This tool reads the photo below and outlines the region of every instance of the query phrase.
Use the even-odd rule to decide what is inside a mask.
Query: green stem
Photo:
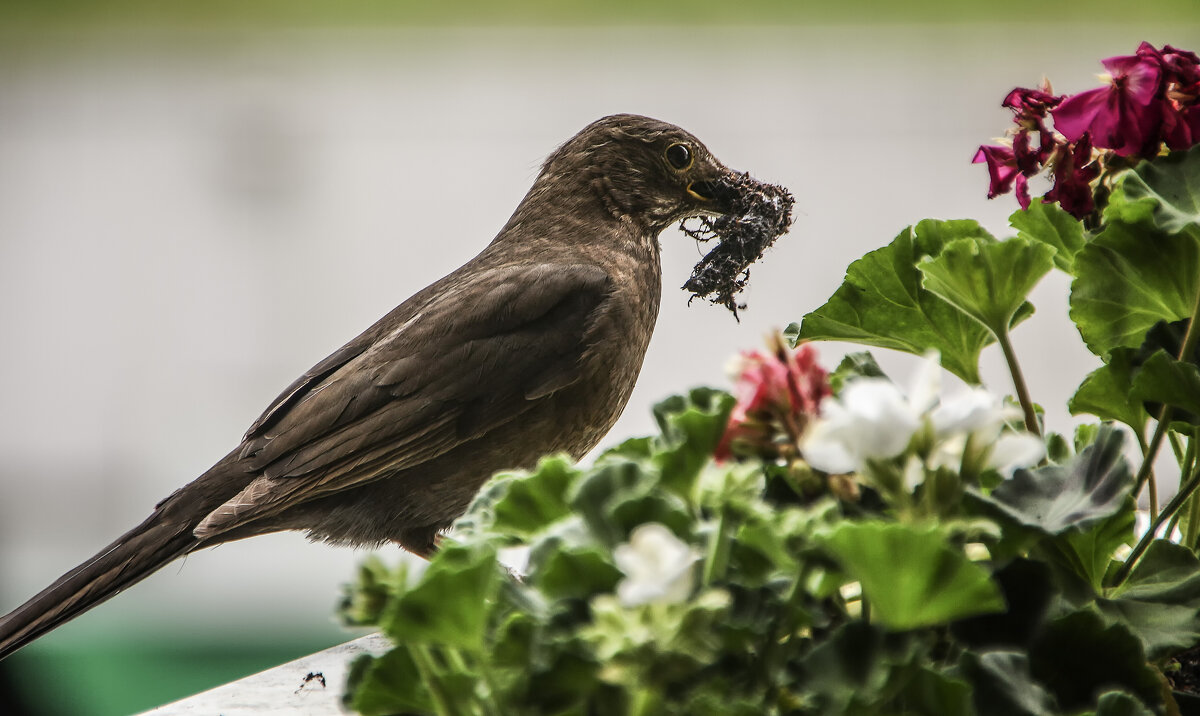
[[[1180,444],[1180,439],[1178,434],[1174,432],[1168,432],[1168,438],[1171,444],[1172,450],[1178,463],[1182,463],[1184,455],[1182,446]]]
[[[805,593],[802,585],[806,582],[808,571],[802,568],[798,574],[789,594],[778,617],[772,620],[773,625],[770,629],[769,638],[764,647],[762,660],[763,668],[756,672],[765,684],[764,708],[770,704],[776,702],[780,685],[783,681],[783,642],[785,638],[792,638],[796,630],[796,621],[792,615],[800,609],[799,604]]]
[[[1028,389],[1009,337],[1008,331],[1004,330],[996,333],[997,340],[1002,350],[1013,381],[1018,400],[1024,412],[1024,418],[1027,431],[1041,438],[1042,433]]]
[[[1139,496],[1144,484],[1152,477],[1152,465],[1173,413],[1172,406],[1164,404],[1160,412],[1155,430],[1151,440],[1149,450],[1139,471],[1135,485],[1134,493],[1135,499]],[[1200,313],[1200,284],[1196,294],[1185,334],[1177,359],[1181,361],[1190,361],[1200,338],[1200,330],[1196,329],[1197,323],[1196,318]],[[1156,499],[1155,495],[1152,500]]]
[[[727,508],[721,507],[717,526],[710,540],[703,570],[702,582],[703,586],[711,586],[714,581],[724,577],[731,547],[730,542],[726,535],[727,527]]]
[[[1157,517],[1158,509],[1157,480],[1152,468],[1147,477],[1147,482],[1150,492],[1150,512],[1152,521]],[[1140,450],[1144,460],[1149,451],[1149,447],[1146,442],[1144,433],[1139,432],[1137,436]],[[1189,474],[1190,468],[1180,473],[1183,474]],[[1175,447],[1175,440],[1172,439],[1172,446]],[[1174,433],[1168,433],[1173,438],[1174,438]]]
[[[491,678],[491,673],[487,666],[486,657],[478,659],[479,669],[485,683],[490,691],[487,699],[472,699],[480,711],[487,716],[499,716],[495,706],[498,699],[498,690]],[[456,648],[444,647],[441,652],[450,669],[456,674],[470,674],[473,670],[467,663],[462,650]],[[473,714],[477,709],[472,709]]]
[[[1150,527],[1135,546],[1127,559],[1114,576],[1111,587],[1119,587],[1129,576],[1138,561],[1154,539],[1160,527],[1176,513],[1200,485],[1200,474],[1193,473],[1189,475],[1186,482],[1152,522]]]
[[[630,716],[652,716],[660,712],[663,705],[657,693],[645,686],[641,686],[634,691],[633,701],[631,705],[630,712]]]
[[[1188,522],[1186,526],[1186,536],[1184,540],[1184,545],[1195,552],[1197,540],[1200,535],[1200,499],[1194,497],[1190,502],[1188,513]],[[1172,533],[1168,531],[1168,535]]]
[[[434,664],[432,655],[428,647],[415,644],[408,644],[410,654],[423,682],[429,690],[430,694],[435,706],[438,716],[459,716],[459,712],[445,689],[437,669]]]
[[[1196,442],[1190,435],[1187,439],[1186,445],[1180,465],[1180,475],[1181,483],[1185,476],[1192,474],[1196,463]],[[1189,519],[1185,535],[1192,535],[1194,531],[1194,520],[1190,517],[1196,513],[1198,505],[1198,500],[1192,500],[1188,509]],[[1168,536],[1173,534],[1183,513],[1183,509],[1170,518],[1165,532]],[[1193,543],[1191,537],[1185,536],[1184,544],[1189,546]]]
[[[483,699],[483,712],[489,716],[500,716],[496,706],[501,697],[501,692],[486,654],[479,659],[479,669],[481,674],[488,689],[487,698]]]
[[[1144,425],[1142,430],[1136,433],[1136,436],[1140,451],[1144,458],[1148,451],[1148,445],[1144,433]]]
[[[1133,493],[1135,499],[1139,498],[1143,488],[1148,481],[1154,481],[1153,468],[1153,463],[1160,447],[1172,415],[1173,410],[1171,406],[1164,404],[1159,414],[1155,428],[1148,447],[1144,455],[1143,462],[1138,472]],[[1152,499],[1152,503],[1156,502],[1156,496]]]

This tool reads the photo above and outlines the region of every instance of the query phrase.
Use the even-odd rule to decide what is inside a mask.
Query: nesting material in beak
[[[723,183],[722,189],[731,194],[730,212],[713,217],[698,217],[699,226],[689,225],[690,219],[683,222],[680,227],[687,235],[703,243],[717,238],[718,244],[697,263],[690,278],[682,288],[692,292],[692,298],[701,297],[725,306],[737,317],[738,310],[746,306],[735,301],[734,296],[744,289],[749,279],[749,266],[760,258],[779,236],[786,233],[792,222],[791,212],[795,200],[786,188],[757,181],[745,173]]]

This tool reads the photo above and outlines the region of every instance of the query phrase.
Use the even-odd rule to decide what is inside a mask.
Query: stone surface
[[[384,635],[376,633],[353,640],[178,701],[145,712],[144,716],[175,716],[179,715],[232,716],[278,714],[292,716],[327,716],[344,712],[340,700],[350,663],[361,653],[380,654],[391,647]]]

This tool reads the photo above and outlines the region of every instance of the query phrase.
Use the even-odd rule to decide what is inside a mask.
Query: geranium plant
[[[1200,64],[1191,52],[1144,44],[1132,55],[1104,60],[1111,79],[1101,88],[1065,97],[1048,86],[1014,90],[1004,101],[1016,119],[1008,141],[978,150],[990,176],[989,197],[1015,190],[1021,208],[1010,217],[1015,236],[998,240],[972,221],[921,221],[854,263],[834,296],[760,351],[743,353],[735,362],[733,392],[697,389],[656,406],[660,435],[626,441],[585,468],[550,456],[531,474],[500,475],[487,486],[422,575],[368,561],[343,602],[342,615],[353,624],[378,624],[396,645],[388,654],[356,661],[345,701],[362,713],[511,714],[1092,714],[1103,715],[1196,713],[1200,635],[1200,374],[1193,323],[1200,301]],[[1096,418],[1065,437],[1048,428],[1025,383],[1009,334],[1033,312],[1026,296],[1045,274],[1056,269],[1073,276],[1069,313],[1102,367],[1083,377],[1069,409]],[[830,373],[819,365],[812,341],[848,341],[925,356],[912,384],[902,388],[885,376],[869,353],[850,354]],[[1167,445],[1180,470],[1180,488],[1160,509],[1153,464]],[[995,342],[1011,372],[1011,385],[982,387],[978,355]],[[960,377],[969,387],[942,394],[942,370]],[[497,558],[515,549],[528,557],[511,573]],[[1050,188],[1037,200],[1028,181],[1044,172]],[[1149,523],[1137,528],[1137,499],[1149,505]]]

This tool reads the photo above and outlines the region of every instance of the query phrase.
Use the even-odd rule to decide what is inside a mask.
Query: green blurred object
[[[9,693],[0,704],[16,704],[17,712],[1,709],[9,716],[125,716],[151,709],[307,655],[352,638],[344,633],[330,634],[328,628],[317,633],[244,635],[241,641],[188,638],[99,638],[72,642],[68,647],[35,645],[1,664],[6,684],[17,693]]]
[[[822,23],[920,23],[1001,22],[1126,23],[1133,11],[1125,0],[1092,0],[1084,12],[1078,3],[1061,0],[1010,0],[1004,4],[985,0],[914,0],[902,3],[880,0],[834,3],[797,0],[746,0],[737,4],[721,0],[659,0],[655,2],[621,0],[599,3],[576,0],[511,0],[507,2],[468,0],[452,3],[433,3],[414,0],[364,0],[348,3],[325,0],[276,0],[163,3],[155,0],[6,0],[0,3],[0,26],[9,30],[80,26],[147,27],[174,26],[291,26],[500,25],[630,25],[634,24],[705,25],[768,25]],[[1200,19],[1200,6],[1193,0],[1147,0],[1136,5],[1138,22],[1167,21],[1176,22]]]

